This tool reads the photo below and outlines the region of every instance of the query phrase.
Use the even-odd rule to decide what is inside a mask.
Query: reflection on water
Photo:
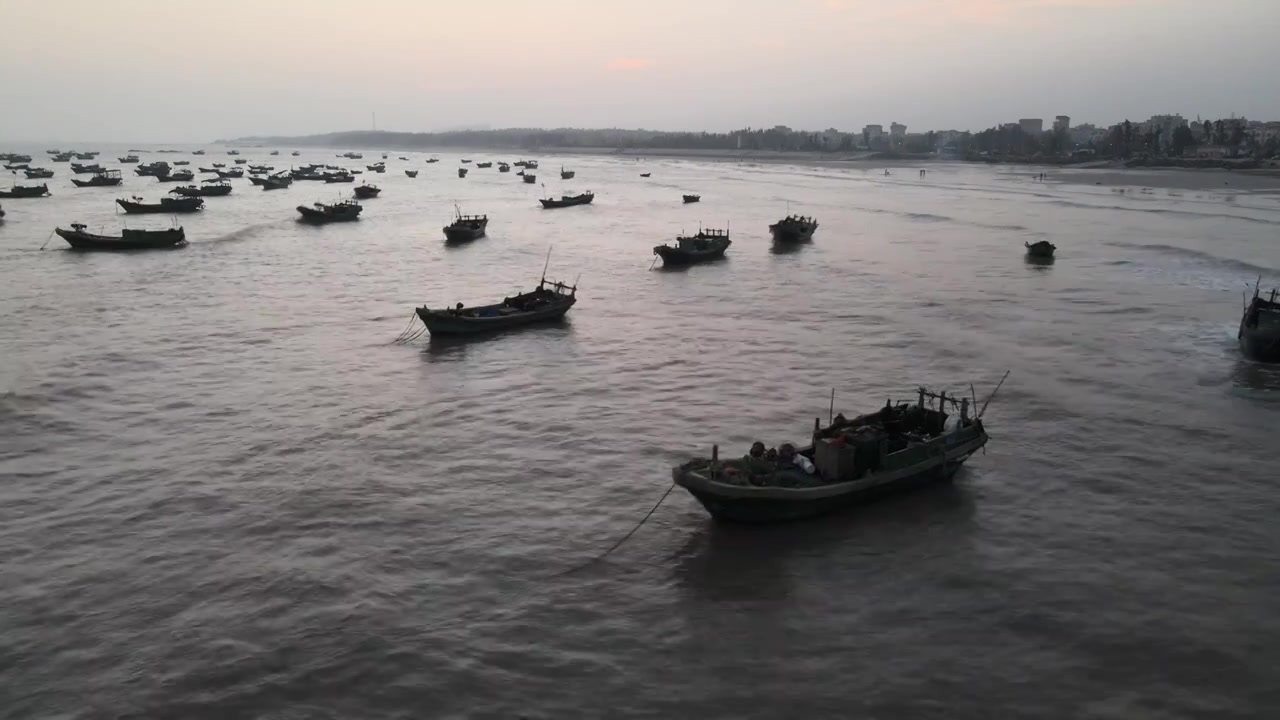
[[[1240,357],[1235,363],[1231,372],[1232,383],[1237,387],[1269,393],[1280,391],[1280,365],[1256,362]]]

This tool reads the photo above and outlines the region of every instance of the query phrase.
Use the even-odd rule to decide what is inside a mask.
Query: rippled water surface
[[[916,718],[1272,718],[1280,707],[1280,572],[1276,438],[1280,423],[1280,372],[1240,360],[1234,341],[1244,283],[1280,276],[1280,195],[1264,188],[1241,192],[1207,174],[1204,191],[1075,182],[1068,171],[1036,184],[1023,172],[964,166],[893,170],[586,157],[540,157],[548,192],[595,189],[594,206],[540,211],[541,188],[490,168],[456,178],[457,154],[434,165],[393,155],[359,223],[314,227],[296,224],[293,206],[350,192],[350,187],[305,183],[267,194],[243,181],[184,223],[190,247],[151,253],[76,254],[49,231],[61,223],[120,228],[111,199],[130,193],[153,198],[169,187],[129,175],[122,189],[74,189],[62,163],[46,200],[3,200],[0,250],[0,718],[845,717]],[[993,440],[954,483],[810,523],[766,528],[718,527],[680,490],[625,544],[603,561],[570,573],[628,532],[670,485],[670,466],[715,444],[738,455],[754,440],[802,440],[836,387],[838,411],[867,411],[924,383],[984,395],[1007,368],[1013,373],[986,415]],[[492,302],[536,282],[552,245],[550,276],[580,281],[580,301],[563,324],[467,342],[392,344],[416,305]],[[724,261],[677,272],[649,271],[652,246],[700,225],[731,228],[733,245]],[[822,222],[814,244],[774,253],[766,230],[789,206]],[[492,217],[488,239],[447,248],[440,232],[454,206]],[[1044,238],[1060,246],[1054,265],[1027,265],[1021,243]],[[316,149],[292,161],[341,162]],[[562,161],[579,176],[563,184],[555,173]],[[130,225],[163,227],[169,218],[149,216]],[[702,192],[701,204],[681,205],[681,192]]]

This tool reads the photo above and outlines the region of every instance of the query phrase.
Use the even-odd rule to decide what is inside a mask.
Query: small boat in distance
[[[463,168],[459,167],[457,172],[459,178],[464,178],[467,176],[468,170],[467,168]]]
[[[289,187],[293,181],[292,177],[281,175],[275,175],[263,179],[261,186],[264,191],[282,189]]]
[[[461,159],[461,163],[464,164],[469,164],[472,162],[471,159]]]
[[[239,168],[231,168],[227,170],[214,170],[220,179],[236,179],[244,177],[244,171]],[[181,171],[188,175],[187,180],[191,179],[189,171]]]
[[[301,216],[300,221],[324,224],[325,223],[357,220],[362,210],[362,206],[354,200],[344,200],[331,204],[316,202],[311,208],[300,204],[297,209]]]
[[[817,221],[811,217],[789,215],[768,227],[775,242],[782,243],[797,243],[810,241],[818,225]]]
[[[153,177],[169,173],[170,169],[170,165],[166,162],[162,161],[156,161],[150,163],[142,164],[135,167],[134,171],[137,176],[142,177],[151,176]],[[73,169],[76,167],[73,163]]]
[[[99,164],[95,163],[86,165],[72,162],[71,167],[74,174],[90,174],[100,172],[104,169]]]
[[[417,178],[419,171],[415,169],[416,170],[410,170],[406,169],[405,172],[406,176],[410,178]]]
[[[575,196],[563,196],[559,199],[547,198],[539,201],[544,209],[551,209],[590,204],[594,199],[594,193],[589,191]]]
[[[640,177],[645,178],[647,178],[651,176],[651,173],[642,173],[641,172]]]
[[[210,165],[214,168],[225,168],[227,164],[223,163],[215,162]]]
[[[425,306],[416,309],[416,313],[433,336],[458,336],[473,335],[559,320],[576,304],[576,285],[571,287],[559,282],[548,282],[544,276],[535,290],[506,298],[500,303],[467,309],[461,302],[452,308],[433,310]]]
[[[176,198],[162,197],[158,203],[145,203],[142,198],[135,196],[129,200],[119,198],[115,201],[126,213],[133,214],[164,213],[176,213],[195,212],[204,208],[204,200],[199,197],[180,197]]]
[[[684,194],[682,197],[684,203],[696,203],[700,201],[700,195],[692,194]]]
[[[526,160],[524,166],[528,170],[534,169],[538,169],[538,162],[534,160]]]
[[[493,163],[491,162],[480,162],[475,165],[475,167],[482,169],[488,168],[492,167]]]
[[[292,151],[290,155],[296,157],[301,155],[299,151]]]
[[[560,172],[561,179],[573,179],[577,173],[574,171],[566,171],[562,165]]]
[[[399,156],[399,158],[398,159],[402,161],[408,161],[409,159],[408,157],[404,156]]]
[[[23,171],[26,178],[29,179],[45,179],[54,177],[54,171],[50,169],[40,168],[29,168]]]
[[[118,161],[123,164],[135,164],[139,162],[139,156],[131,154],[127,155],[128,156],[118,158]]]
[[[201,156],[205,155],[206,151],[202,149],[198,149],[200,150],[193,151],[191,155]]]
[[[97,187],[118,186],[123,181],[119,170],[104,170],[97,173],[92,177],[87,180],[81,180],[77,178],[72,178],[72,183],[77,187]]]
[[[654,254],[662,258],[665,267],[685,265],[722,258],[731,241],[727,230],[700,229],[696,235],[676,237],[676,245],[663,244],[654,247]]]
[[[238,150],[228,150],[226,154],[230,156],[237,156],[240,154]]]
[[[380,192],[380,188],[372,185],[362,185],[354,188],[353,191],[356,198],[365,199],[376,197]]]
[[[881,410],[849,420],[838,414],[826,429],[815,420],[811,445],[798,449],[787,443],[766,452],[763,443],[756,443],[742,459],[719,460],[718,447],[713,446],[710,459],[698,458],[671,469],[673,481],[697,499],[715,520],[751,524],[775,523],[810,518],[897,491],[951,480],[967,459],[987,444],[988,438],[980,416],[972,416],[968,397],[960,399],[920,388],[918,405],[887,403]]]
[[[438,158],[432,157],[433,158],[428,158],[425,162],[428,164],[432,164],[440,162]]]
[[[145,230],[124,228],[120,236],[108,236],[89,233],[84,223],[73,223],[70,230],[56,228],[55,232],[70,244],[73,249],[104,251],[152,249],[181,247],[186,245],[185,232],[181,226],[165,230]]]
[[[510,165],[504,162],[500,162],[498,165],[498,171],[502,173],[506,173],[510,171],[511,167]]]
[[[233,161],[237,165],[242,165],[248,162],[247,158],[237,158]],[[179,164],[176,161],[175,164]]]
[[[1024,246],[1026,250],[1026,255],[1031,258],[1044,259],[1052,259],[1056,250],[1056,246],[1052,243],[1046,240],[1042,240],[1035,243],[1026,243],[1024,240]]]
[[[466,242],[485,236],[487,229],[488,220],[487,215],[463,215],[455,204],[455,218],[453,222],[442,228],[447,242]]]
[[[268,154],[272,156],[277,156],[280,154],[278,150],[273,150]]]
[[[42,184],[38,186],[21,186],[16,184],[7,189],[0,189],[0,198],[13,199],[42,197],[50,195],[46,184]]]
[[[73,154],[69,153],[65,153],[54,156],[53,161],[56,162],[69,162],[73,159]]]
[[[354,176],[349,173],[343,172],[325,174],[323,179],[327,184],[348,183],[354,182]]]
[[[1259,279],[1252,299],[1245,307],[1238,333],[1238,340],[1242,352],[1246,358],[1259,362],[1270,363],[1280,363],[1280,305],[1277,301],[1277,289],[1272,289],[1268,298],[1261,297]]]
[[[536,183],[537,176],[533,174],[529,174],[522,171],[523,182],[527,184],[532,184]]]

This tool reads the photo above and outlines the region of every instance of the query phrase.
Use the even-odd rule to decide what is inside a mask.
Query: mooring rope
[[[653,514],[675,488],[676,485],[674,481],[658,501],[642,519],[639,523],[607,550],[604,553],[562,573],[559,575],[568,575],[576,572],[602,560],[617,549],[631,537]]]
[[[426,328],[425,326],[415,332],[412,332],[413,325],[418,318],[417,313],[412,314],[409,322],[405,329],[392,341],[392,344],[403,344],[411,341],[419,337]]]

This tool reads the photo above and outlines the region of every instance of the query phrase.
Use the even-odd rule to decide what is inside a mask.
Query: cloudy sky
[[[747,126],[856,129],[867,123],[905,122],[911,129],[976,129],[1019,118],[1068,114],[1076,121],[1106,123],[1159,113],[1280,119],[1275,69],[1280,66],[1280,0],[220,0],[210,3],[168,0],[0,0],[0,141],[80,140],[176,142],[255,134],[299,134],[369,128],[374,111],[380,129],[419,131],[460,127],[560,126],[727,130]]]

